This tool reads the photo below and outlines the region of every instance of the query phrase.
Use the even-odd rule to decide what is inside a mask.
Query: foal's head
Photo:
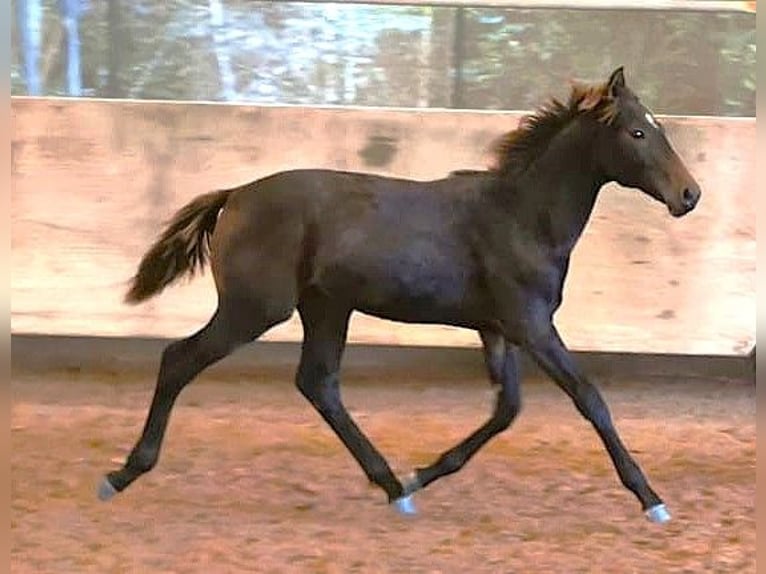
[[[637,188],[665,205],[673,216],[680,217],[694,209],[701,196],[700,187],[670,144],[662,126],[652,114],[626,85],[622,66],[613,72],[605,84],[595,87],[574,87],[569,106],[576,106],[583,115],[591,118],[598,125],[594,145],[596,166],[608,181],[615,181],[624,186]]]

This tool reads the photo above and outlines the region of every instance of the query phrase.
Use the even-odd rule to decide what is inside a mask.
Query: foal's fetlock
[[[397,495],[393,497],[389,496],[389,503],[397,510],[399,514],[406,516],[412,516],[418,513],[414,503],[413,494],[422,487],[417,479],[417,475],[413,472],[401,480]]]
[[[418,470],[414,470],[402,478],[401,481],[403,491],[403,495],[410,495],[422,489],[423,485],[419,479]]]
[[[381,488],[386,494],[388,503],[390,504],[405,495],[403,488],[399,483],[393,484],[376,482],[375,485]]]
[[[98,486],[98,496],[100,500],[107,501],[126,488],[141,475],[151,470],[157,463],[157,455],[150,452],[138,450],[131,452],[122,468],[111,472],[106,475]]]
[[[403,480],[399,481],[399,487],[396,494],[392,496],[389,492],[389,502],[401,515],[409,516],[417,514],[417,510],[414,503],[413,494],[422,488],[422,486],[418,479],[416,470],[401,479]]]
[[[152,470],[156,465],[158,461],[158,457],[156,453],[139,450],[135,450],[127,457],[125,464],[125,468],[139,474],[143,474]]]

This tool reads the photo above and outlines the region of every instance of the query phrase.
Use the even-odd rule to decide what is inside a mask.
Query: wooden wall
[[[485,166],[487,146],[499,135],[517,125],[519,113],[244,106],[223,104],[12,98],[12,207],[11,332],[72,335],[180,337],[193,332],[205,322],[215,306],[215,294],[209,274],[172,288],[153,301],[134,308],[121,304],[122,295],[139,259],[164,222],[181,205],[199,193],[242,183],[278,170],[299,167],[329,167],[435,179],[453,169]],[[666,117],[669,136],[703,187],[703,199],[696,212],[681,220],[672,219],[664,208],[635,191],[610,186],[603,191],[592,220],[575,254],[564,304],[556,320],[570,347],[579,350],[695,354],[747,354],[755,340],[755,120],[745,119]],[[473,332],[446,327],[401,325],[355,314],[350,335],[351,342],[473,346],[479,342]],[[302,331],[296,318],[265,335],[266,340],[299,341]]]

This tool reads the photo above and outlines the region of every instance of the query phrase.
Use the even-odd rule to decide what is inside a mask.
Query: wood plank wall
[[[521,113],[229,105],[225,104],[12,98],[12,209],[11,332],[69,335],[181,337],[198,329],[215,307],[215,293],[209,274],[173,288],[154,300],[138,307],[123,306],[120,299],[139,259],[167,218],[189,199],[208,190],[232,186],[290,167],[325,167],[367,171],[423,179],[441,177],[453,169],[485,166],[487,148],[496,137],[516,126]],[[756,313],[755,276],[755,120],[697,117],[664,118],[671,140],[703,187],[703,199],[697,211],[683,220],[673,220],[664,208],[635,191],[609,185],[602,193],[592,220],[574,256],[564,304],[556,319],[562,334],[573,349],[641,353],[746,354],[754,345]],[[397,324],[354,314],[350,342],[388,344],[477,346],[475,333],[448,327]],[[265,335],[265,340],[296,341],[302,336],[296,317]]]

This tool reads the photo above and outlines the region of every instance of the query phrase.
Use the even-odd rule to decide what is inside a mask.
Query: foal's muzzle
[[[668,202],[667,205],[670,212],[674,217],[680,217],[687,214],[695,208],[699,201],[701,196],[701,191],[698,185],[691,185],[684,188],[680,195],[680,200],[677,202]]]

